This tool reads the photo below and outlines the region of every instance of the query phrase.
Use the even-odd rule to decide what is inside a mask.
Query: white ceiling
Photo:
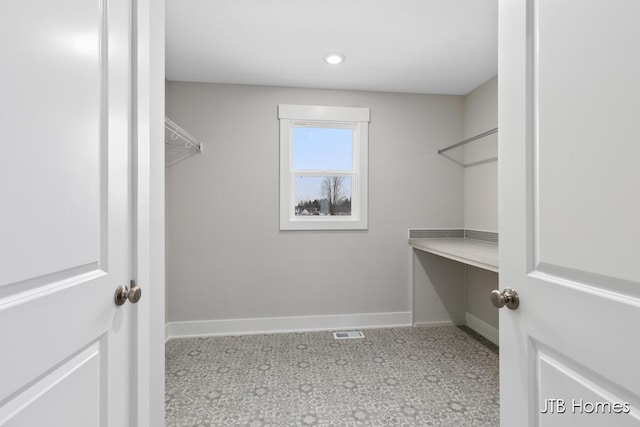
[[[466,94],[497,74],[498,0],[166,0],[166,76],[168,80],[336,89],[419,93]],[[346,55],[346,61],[337,67],[323,63],[323,54],[338,50]]]

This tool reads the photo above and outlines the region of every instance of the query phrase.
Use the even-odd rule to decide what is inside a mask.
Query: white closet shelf
[[[171,166],[193,155],[203,152],[203,143],[194,137],[188,132],[167,117],[165,117],[165,162],[166,166]]]
[[[466,238],[449,238],[445,239],[433,238],[416,238],[409,239],[409,243],[414,249],[430,253],[487,270],[495,272],[499,272],[498,265],[498,244],[496,243]]]

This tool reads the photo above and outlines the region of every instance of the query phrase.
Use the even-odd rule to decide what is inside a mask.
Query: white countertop
[[[465,238],[438,239],[430,238],[417,238],[413,239],[409,239],[409,244],[414,248],[418,250],[434,254],[457,261],[495,272],[498,272],[498,244],[490,242]]]

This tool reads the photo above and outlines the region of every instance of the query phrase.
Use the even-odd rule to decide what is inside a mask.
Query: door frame
[[[132,136],[134,151],[132,159],[134,238],[134,277],[143,291],[143,304],[135,305],[133,332],[131,425],[137,427],[156,427],[165,425],[164,412],[164,394],[165,296],[165,185],[164,134],[165,82],[165,0],[132,0],[133,10],[132,23],[133,47],[132,54],[133,58],[132,110],[134,129]]]

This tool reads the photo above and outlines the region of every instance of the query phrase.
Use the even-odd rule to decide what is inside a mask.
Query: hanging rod
[[[442,149],[439,149],[436,153],[441,154],[452,149],[465,145],[471,142],[485,137],[492,134],[496,133],[498,131],[498,127],[487,131],[454,144]]]

